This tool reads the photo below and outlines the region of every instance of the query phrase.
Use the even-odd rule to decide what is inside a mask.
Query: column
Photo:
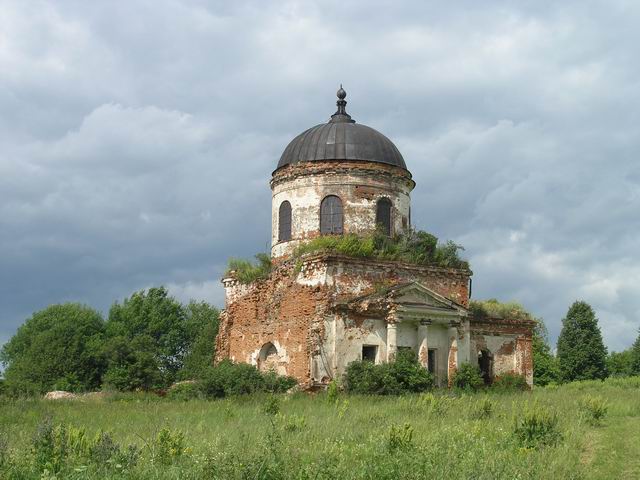
[[[471,353],[470,330],[470,326],[469,321],[465,319],[461,321],[458,332],[458,364],[467,363],[471,363]]]
[[[432,321],[424,319],[419,322],[418,328],[418,340],[419,346],[418,355],[418,359],[420,363],[424,368],[428,368],[428,332],[429,326]]]
[[[394,322],[387,322],[387,362],[391,362],[395,359],[397,351],[397,324]]]
[[[452,386],[453,378],[457,370],[458,364],[458,344],[457,339],[458,335],[457,328],[457,322],[450,322],[448,332],[449,341],[448,364],[448,382],[450,387]]]

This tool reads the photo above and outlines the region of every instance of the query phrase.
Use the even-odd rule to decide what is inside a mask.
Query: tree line
[[[194,378],[212,364],[219,313],[216,308],[204,302],[192,301],[185,306],[170,296],[166,288],[158,287],[136,292],[122,302],[113,304],[106,319],[96,310],[88,306],[76,303],[52,305],[33,314],[0,350],[0,360],[5,365],[3,390],[15,394],[37,394],[53,390],[64,390],[76,392],[97,390],[106,387],[122,390],[161,390],[180,380]]]
[[[0,350],[0,360],[6,367],[0,389],[11,394],[39,394],[50,390],[91,391],[108,388],[124,391],[137,390],[163,390],[179,380],[210,379],[207,384],[213,389],[233,391],[237,386],[229,379],[250,378],[268,390],[284,389],[289,383],[270,377],[261,377],[260,372],[245,372],[241,368],[226,365],[214,372],[212,366],[220,311],[205,302],[192,301],[185,305],[172,298],[164,286],[136,292],[122,302],[113,304],[106,319],[95,309],[78,303],[52,305],[33,314]],[[625,376],[640,375],[640,334],[630,349],[617,353],[607,353],[595,313],[587,302],[577,301],[569,309],[562,323],[556,354],[552,352],[544,322],[537,318],[533,338],[534,383],[538,385],[605,378],[609,376]],[[472,314],[483,314],[476,307],[484,310],[484,314],[533,317],[518,304],[502,304],[494,300],[472,304]]]

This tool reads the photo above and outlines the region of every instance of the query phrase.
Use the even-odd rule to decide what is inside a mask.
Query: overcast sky
[[[55,302],[80,301],[106,312],[112,303],[148,286],[165,285],[181,300],[204,299],[222,307],[221,275],[230,256],[249,256],[268,249],[270,238],[270,175],[287,143],[302,130],[327,120],[335,109],[335,92],[340,82],[348,92],[348,112],[359,122],[376,128],[396,142],[417,184],[411,201],[415,226],[464,245],[474,273],[473,297],[519,301],[546,321],[554,343],[569,304],[581,298],[595,307],[607,346],[616,351],[631,345],[640,325],[640,43],[640,3],[636,1],[435,1],[215,2],[175,0],[121,1],[57,1],[0,0],[0,344],[33,312]]]

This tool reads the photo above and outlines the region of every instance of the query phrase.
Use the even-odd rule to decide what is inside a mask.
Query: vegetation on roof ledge
[[[357,235],[353,234],[321,236],[300,245],[295,250],[292,256],[299,268],[303,255],[315,253],[334,253],[353,257],[405,262],[420,265],[427,265],[447,268],[470,269],[467,261],[460,258],[459,251],[464,250],[462,246],[455,244],[452,240],[442,244],[438,244],[438,238],[428,232],[413,230],[408,233],[390,237],[378,232],[368,235]],[[256,255],[257,263],[242,259],[230,259],[226,275],[234,275],[236,279],[242,283],[249,283],[268,276],[272,267],[270,257],[264,253]]]
[[[489,299],[484,301],[476,300],[472,300],[469,305],[469,309],[475,318],[480,320],[490,318],[498,318],[512,320],[539,321],[533,315],[526,311],[522,305],[516,302],[510,302],[502,303],[495,299]]]
[[[355,257],[406,262],[421,265],[429,265],[449,268],[468,269],[469,265],[467,261],[460,258],[459,251],[465,249],[451,241],[439,245],[437,237],[427,232],[412,229],[409,233],[389,237],[379,231],[369,235],[357,235],[353,234],[321,236],[300,245],[294,252],[294,257],[299,258],[303,255],[311,253],[327,252],[340,254]]]

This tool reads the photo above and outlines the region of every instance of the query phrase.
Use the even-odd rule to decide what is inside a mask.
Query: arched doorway
[[[483,349],[478,354],[478,363],[485,385],[490,385],[493,380],[493,356],[489,350]]]

